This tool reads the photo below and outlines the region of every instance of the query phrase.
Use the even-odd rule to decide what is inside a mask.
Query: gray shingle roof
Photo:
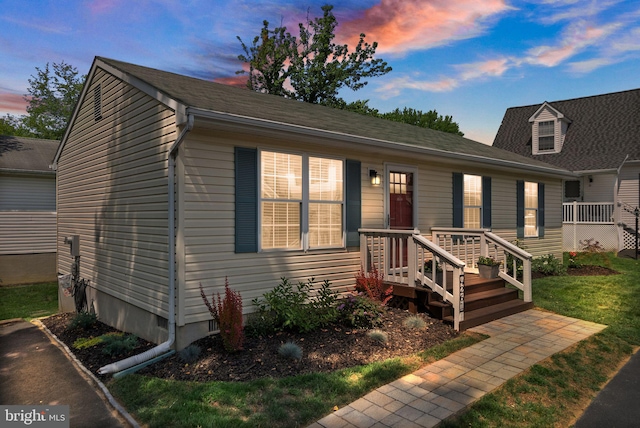
[[[48,173],[55,174],[49,167],[53,160],[60,141],[52,140],[10,136],[0,136],[0,170],[16,172],[22,171],[25,172]]]
[[[640,160],[640,89],[561,101],[547,102],[573,122],[568,127],[561,153],[556,154],[532,155],[532,128],[528,120],[543,104],[508,108],[493,144],[497,148],[508,150],[518,154],[550,163],[574,171],[585,171],[618,168],[628,154],[630,160]]]
[[[224,113],[349,135],[357,137],[421,147],[451,153],[484,157],[505,162],[522,164],[563,174],[568,173],[564,169],[556,167],[452,134],[371,117],[322,106],[301,102],[230,86],[105,58],[97,57],[96,59],[126,74],[134,77],[152,86],[168,97],[177,101],[185,106],[208,111]]]

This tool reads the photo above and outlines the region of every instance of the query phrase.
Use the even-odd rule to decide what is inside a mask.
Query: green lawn
[[[0,320],[19,318],[29,319],[51,315],[58,311],[58,286],[57,282],[0,287]]]

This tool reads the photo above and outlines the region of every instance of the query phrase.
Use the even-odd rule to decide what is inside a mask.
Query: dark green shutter
[[[454,172],[453,175],[453,227],[458,228],[463,228],[463,205],[464,189],[463,174]]]
[[[544,237],[545,219],[545,192],[543,183],[539,183],[538,186],[538,237]]]
[[[491,177],[487,177],[483,176],[482,179],[482,228],[492,228],[492,219],[491,196]]]
[[[346,247],[360,246],[360,239],[358,229],[361,228],[361,164],[359,161],[346,159],[346,192],[345,196],[346,212]]]
[[[258,232],[257,228],[258,220],[258,202],[257,193],[258,187],[257,182],[258,174],[257,149],[235,147],[235,253],[249,253],[258,251]]]
[[[524,238],[525,234],[524,232],[525,218],[525,202],[524,187],[525,189],[524,181],[518,179],[517,184],[516,194],[517,216],[516,224],[517,228],[517,238]]]

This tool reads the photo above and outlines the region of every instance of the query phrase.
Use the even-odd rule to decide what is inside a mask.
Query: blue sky
[[[391,73],[371,80],[365,90],[341,93],[346,100],[369,99],[369,104],[383,112],[405,106],[425,111],[433,109],[444,115],[451,115],[468,138],[491,144],[507,108],[599,94],[640,88],[640,2],[609,0],[349,0],[334,2],[334,13],[338,19],[337,41],[354,46],[360,32],[365,32],[367,42],[378,41],[377,55],[394,68]],[[238,83],[235,71],[243,67],[236,57],[241,51],[238,35],[247,43],[258,33],[265,18],[273,25],[284,25],[297,35],[297,23],[322,14],[320,7],[327,1],[260,0],[256,1],[154,0],[50,0],[0,0],[0,113],[23,114],[29,78],[47,63],[65,62],[77,67],[81,74],[86,74],[95,56],[102,56],[229,84]]]

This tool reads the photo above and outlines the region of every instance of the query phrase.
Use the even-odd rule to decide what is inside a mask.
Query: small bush
[[[373,300],[362,294],[356,295],[349,295],[339,304],[337,308],[340,315],[341,322],[350,327],[365,329],[373,328],[381,325],[382,321],[381,316],[383,312],[383,308],[380,302]]]
[[[102,336],[102,342],[104,345],[102,352],[112,357],[125,354],[130,352],[134,350],[137,346],[138,338],[134,335],[128,334],[130,335],[106,335]]]
[[[97,316],[95,313],[85,312],[78,312],[72,319],[69,324],[68,329],[79,329],[86,330],[92,327],[96,324],[97,320]]]
[[[408,329],[410,329],[421,330],[425,328],[427,324],[423,318],[417,315],[412,315],[410,316],[409,316],[403,320],[403,326]]]
[[[540,273],[546,275],[557,276],[566,274],[566,267],[563,265],[561,260],[557,258],[552,254],[547,254],[549,255],[539,257],[532,260],[532,271]]]
[[[200,283],[200,292],[203,300],[214,320],[218,325],[225,350],[229,352],[234,352],[242,349],[244,339],[243,326],[242,299],[240,293],[234,291],[229,288],[228,280],[225,276],[225,295],[223,300],[218,292],[217,297],[217,303],[213,295],[210,302],[209,302]]]
[[[101,343],[102,343],[102,338],[103,337],[99,336],[97,337],[83,338],[79,338],[75,340],[72,346],[76,349],[86,349],[97,345]]]
[[[299,282],[296,287],[287,279],[283,277],[279,285],[269,292],[265,293],[262,299],[255,299],[251,302],[258,308],[258,313],[253,320],[264,320],[268,325],[272,326],[274,331],[290,330],[305,333],[329,324],[337,320],[339,314],[336,308],[337,294],[331,290],[329,281],[324,281],[320,287],[314,288],[314,279],[312,278],[305,283]],[[252,320],[252,330],[255,324]]]
[[[380,344],[386,344],[388,341],[388,335],[387,333],[383,331],[378,329],[375,329],[368,332],[367,336],[374,341]]]
[[[194,344],[192,344],[178,352],[178,358],[183,362],[188,364],[192,364],[193,362],[197,361],[199,357],[201,352],[201,348]]]
[[[366,294],[370,299],[380,301],[384,306],[392,297],[393,287],[385,287],[383,280],[383,273],[378,271],[375,265],[369,272],[365,273],[362,266],[356,276],[356,284],[355,288],[357,292]]]
[[[278,353],[285,358],[289,359],[298,360],[302,360],[302,349],[298,345],[293,342],[289,341],[281,345],[278,350]]]
[[[604,252],[604,248],[598,241],[593,238],[588,238],[590,239],[580,240],[579,242],[580,246],[581,246],[583,251],[590,253]]]

